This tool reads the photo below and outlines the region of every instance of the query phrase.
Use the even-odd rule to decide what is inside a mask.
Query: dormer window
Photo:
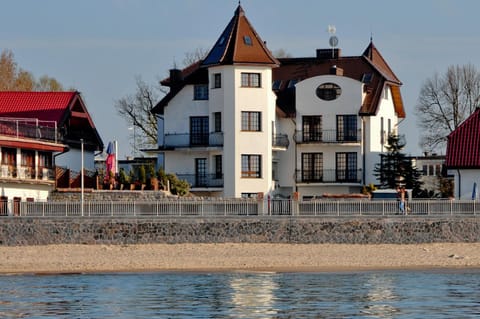
[[[341,94],[341,87],[334,83],[324,83],[320,85],[319,85],[316,90],[316,95],[321,99],[327,101],[331,101],[337,99]]]
[[[252,46],[253,44],[252,45],[252,40],[250,36],[246,35],[243,38],[245,45]]]

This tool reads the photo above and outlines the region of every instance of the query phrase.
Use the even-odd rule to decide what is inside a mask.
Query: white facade
[[[452,169],[447,172],[454,176],[454,197],[457,199],[461,199],[465,200],[469,199],[480,200],[480,188],[480,169]],[[476,191],[474,187],[476,183]]]

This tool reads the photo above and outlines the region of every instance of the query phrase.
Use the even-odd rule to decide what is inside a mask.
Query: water
[[[352,273],[163,273],[63,275],[40,276],[29,275],[0,276],[0,318],[7,318],[478,318],[480,314],[480,270],[459,271],[384,271]]]

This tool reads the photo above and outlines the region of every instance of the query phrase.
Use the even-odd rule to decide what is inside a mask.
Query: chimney
[[[178,69],[170,69],[170,86],[173,87],[178,86],[183,80],[183,78],[182,71]]]
[[[330,69],[330,75],[344,76],[343,75],[343,69],[341,68],[339,68],[335,65],[333,65]]]
[[[339,58],[341,53],[341,49],[337,48],[332,48],[334,49],[317,49],[316,51],[317,55],[317,59],[328,59]]]

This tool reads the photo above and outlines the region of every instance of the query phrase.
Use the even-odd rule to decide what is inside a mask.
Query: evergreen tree
[[[411,159],[401,152],[406,145],[404,137],[392,134],[390,134],[388,138],[388,143],[386,147],[388,153],[380,155],[381,159],[380,163],[377,163],[374,170],[374,175],[378,178],[380,188],[392,188],[394,189],[400,186],[404,186],[407,189],[412,189],[412,196],[417,197],[421,192],[421,187],[423,183],[420,180],[420,173],[413,165]]]

